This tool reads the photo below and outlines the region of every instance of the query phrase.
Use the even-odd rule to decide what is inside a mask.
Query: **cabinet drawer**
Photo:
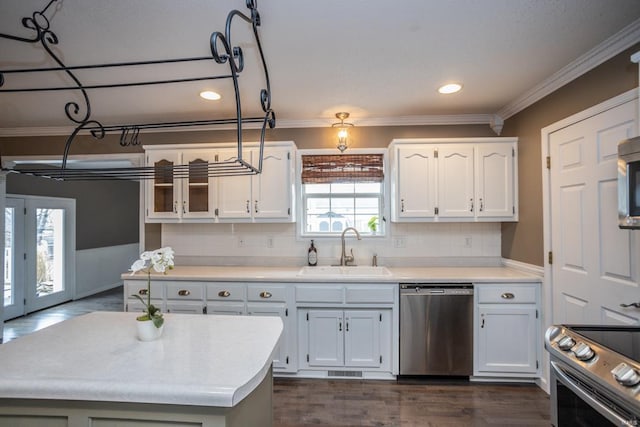
[[[346,303],[393,303],[395,295],[398,291],[398,287],[380,286],[347,286],[346,291]]]
[[[508,303],[512,304],[517,303],[537,303],[537,285],[531,285],[516,284],[512,285],[484,285],[480,284],[475,286],[476,291],[478,295],[478,303]]]
[[[198,283],[179,282],[171,283],[171,282],[166,284],[166,295],[167,299],[178,300],[200,300],[204,299],[204,289],[202,284]]]
[[[247,285],[248,297],[248,301],[280,302],[286,302],[286,285],[266,285]]]
[[[245,315],[245,304],[242,302],[232,302],[226,303],[220,302],[218,303],[211,303],[207,304],[206,308],[207,314],[228,315]]]
[[[145,298],[147,294],[147,281],[128,281],[124,283],[126,292],[125,295],[128,298],[134,295],[138,295]],[[153,299],[164,299],[164,288],[161,283],[151,281],[151,293]]]
[[[206,286],[206,299],[214,301],[244,301],[246,298],[246,285],[239,283],[208,283]]]
[[[301,285],[296,287],[296,302],[321,303],[327,302],[334,303],[343,303],[344,286],[335,286],[320,284],[307,286]]]

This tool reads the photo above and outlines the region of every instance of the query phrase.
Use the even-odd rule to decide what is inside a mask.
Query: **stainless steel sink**
[[[304,277],[387,277],[393,275],[385,266],[320,266],[312,267],[308,266],[301,268],[297,275]]]

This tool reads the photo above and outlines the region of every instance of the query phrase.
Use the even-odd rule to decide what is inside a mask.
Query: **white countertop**
[[[300,274],[301,267],[230,266],[177,266],[172,270],[168,270],[166,274],[152,273],[153,280],[191,280],[214,281],[248,281],[271,282],[306,282],[310,283],[327,282],[339,283],[344,282],[388,283],[414,282],[429,283],[453,283],[466,282],[481,283],[520,282],[540,282],[542,277],[512,268],[506,267],[387,267],[392,275],[362,277],[345,275],[344,277],[326,277]],[[121,277],[125,280],[135,279],[146,280],[146,273],[139,273],[135,275],[124,273]]]
[[[165,314],[165,325],[162,337],[154,342],[140,342],[136,337],[135,313],[95,312],[68,320],[0,345],[0,397],[6,398],[83,400],[230,407],[235,406],[258,386],[268,373],[283,327],[281,318],[271,317]]]

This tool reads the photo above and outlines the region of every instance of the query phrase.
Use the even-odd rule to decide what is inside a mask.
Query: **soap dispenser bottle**
[[[308,250],[308,265],[311,266],[316,266],[317,264],[317,250],[315,246],[314,245],[314,240],[311,240],[311,242],[310,246]]]

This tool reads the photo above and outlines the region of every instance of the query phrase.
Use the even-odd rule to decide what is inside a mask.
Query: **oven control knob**
[[[631,367],[625,363],[619,363],[611,372],[618,383],[629,387],[634,386],[640,382],[640,374]]]
[[[561,338],[560,338],[557,342],[559,348],[564,351],[568,351],[575,345],[575,341],[570,337],[569,336],[565,336]]]
[[[582,361],[587,361],[594,357],[595,353],[594,352],[587,344],[580,342],[575,346],[572,350],[576,357],[578,359]]]

